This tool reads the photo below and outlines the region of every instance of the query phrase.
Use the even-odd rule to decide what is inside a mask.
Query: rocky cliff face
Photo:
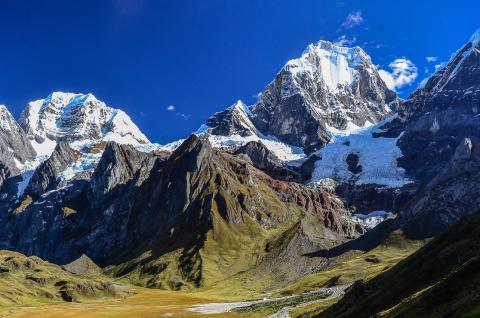
[[[0,177],[0,190],[1,190],[4,182],[11,177],[19,175],[23,167],[30,161],[34,159],[36,154],[34,150],[21,127],[17,123],[6,107],[0,104],[0,164],[1,168]]]
[[[434,235],[459,218],[479,208],[478,200],[472,194],[476,192],[475,178],[478,174],[478,157],[476,149],[480,135],[480,119],[478,115],[480,104],[480,29],[471,38],[466,44],[453,55],[452,59],[433,75],[405,101],[399,110],[398,118],[386,125],[385,134],[397,135],[403,131],[398,143],[403,155],[399,160],[400,165],[405,168],[408,176],[418,184],[416,199],[405,210],[403,215],[414,235]]]
[[[25,194],[37,198],[48,191],[56,189],[60,182],[60,175],[67,167],[78,159],[81,155],[79,152],[71,148],[67,142],[59,142],[56,146],[51,156],[47,160],[40,164],[38,168],[34,172],[25,190]]]
[[[256,128],[250,119],[250,115],[248,107],[243,102],[239,101],[224,111],[216,113],[208,119],[206,125],[209,132],[214,135],[228,136],[235,135],[239,135],[243,137],[255,135],[258,133]]]

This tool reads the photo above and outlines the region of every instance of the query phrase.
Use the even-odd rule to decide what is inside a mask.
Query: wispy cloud
[[[342,35],[335,41],[334,42],[335,45],[342,46],[350,46],[354,44],[357,40],[355,36],[353,38],[349,39],[346,35]]]
[[[350,29],[361,24],[364,20],[362,15],[362,11],[361,10],[357,10],[359,11],[350,12],[347,17],[342,24],[341,27],[346,29]]]
[[[180,117],[184,120],[188,120],[191,116],[191,114],[187,114],[179,112],[176,115]]]
[[[414,63],[409,60],[405,58],[399,58],[392,61],[389,65],[390,71],[383,70],[379,70],[379,74],[380,76],[387,86],[389,88],[395,91],[405,86],[413,83],[416,79],[418,75],[418,69]]]
[[[434,56],[427,56],[426,59],[426,61],[430,63],[432,62],[436,62],[438,59],[438,57]]]
[[[176,109],[174,105],[171,105],[167,106],[166,110],[169,111],[175,111],[175,109]]]

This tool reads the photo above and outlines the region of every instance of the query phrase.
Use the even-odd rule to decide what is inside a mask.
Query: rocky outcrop
[[[91,277],[100,276],[102,273],[102,269],[98,266],[86,255],[82,254],[79,258],[70,263],[61,266],[64,270],[70,273],[81,276],[87,277]]]
[[[70,147],[68,143],[61,142],[56,145],[54,152],[48,159],[38,166],[29,182],[27,187],[25,190],[25,194],[30,195],[35,198],[37,198],[47,191],[54,189],[58,186],[60,181],[59,179],[60,175],[67,167],[73,163],[80,157],[80,153]]]
[[[240,101],[228,108],[224,111],[216,113],[207,120],[206,125],[209,132],[214,135],[226,136],[237,135],[244,137],[257,134],[257,130],[249,118],[249,109],[243,102]]]
[[[413,201],[402,216],[402,220],[407,224],[404,227],[407,233],[413,237],[428,237],[433,236],[443,231],[451,224],[480,208],[480,199],[478,195],[480,188],[478,181],[480,177],[480,151],[479,153],[480,142],[477,138],[474,143],[471,138],[465,138],[458,146],[451,159],[437,175],[418,191]]]
[[[27,163],[27,161],[34,159],[36,154],[25,134],[5,106],[0,105],[0,192],[4,186],[4,183],[9,179],[20,174],[21,167]]]
[[[150,153],[141,152],[129,145],[121,145],[114,142],[109,142],[106,146],[101,158],[90,180],[89,187],[89,195],[90,201],[93,207],[100,207],[104,202],[108,202],[124,191],[119,189],[126,186],[137,187],[141,185],[149,175],[157,159],[161,159],[155,155]]]
[[[252,165],[268,174],[274,178],[284,180],[301,180],[301,173],[294,171],[287,166],[273,153],[260,141],[251,141],[242,146],[236,150],[235,149],[234,155],[248,160]]]
[[[478,161],[475,148],[480,136],[480,29],[472,37],[464,46],[453,55],[452,59],[434,74],[401,105],[397,118],[385,126],[384,135],[398,135],[403,132],[398,142],[403,154],[399,161],[400,165],[405,168],[408,176],[417,183],[418,189],[415,199],[403,210],[401,219],[414,236],[431,236],[437,234],[450,224],[478,207],[478,200],[474,194],[478,190],[474,180],[478,177]]]

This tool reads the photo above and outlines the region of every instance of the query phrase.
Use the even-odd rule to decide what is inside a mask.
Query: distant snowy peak
[[[356,68],[361,61],[365,61],[373,71],[374,67],[371,63],[369,56],[359,47],[352,48],[337,46],[327,41],[320,40],[317,44],[310,44],[300,58],[291,60],[287,62],[283,69],[291,73],[296,76],[306,73],[313,75],[318,75],[328,87],[332,91],[338,89],[340,85],[351,85],[359,73]]]
[[[299,58],[288,61],[275,78],[259,95],[256,104],[247,107],[243,102],[239,101],[225,110],[214,114],[196,133],[206,133],[220,137],[232,137],[232,144],[238,144],[238,139],[250,137],[273,139],[290,147],[301,148],[307,153],[311,153],[323,147],[337,133],[346,133],[375,124],[391,113],[390,104],[396,100],[396,94],[387,88],[370,58],[360,47],[349,48],[338,46],[326,41],[319,41],[318,43],[309,45]],[[226,138],[219,138],[225,144]]]
[[[338,46],[326,41],[320,41],[309,46],[299,58],[288,61],[275,78],[264,90],[259,96],[257,102],[251,109],[251,119],[259,131],[266,135],[272,135],[289,144],[302,147],[308,152],[316,151],[325,145],[337,131],[347,131],[354,127],[364,127],[379,122],[391,113],[389,105],[397,99],[396,94],[387,88],[370,58],[360,47],[349,48]]]
[[[31,140],[38,153],[49,155],[58,141],[76,142],[102,140],[133,144],[150,144],[149,140],[132,121],[126,113],[118,109],[111,108],[91,94],[81,94],[54,92],[44,99],[31,102],[21,114],[19,121],[21,126]]]

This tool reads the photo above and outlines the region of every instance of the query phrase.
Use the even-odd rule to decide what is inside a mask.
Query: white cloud
[[[341,26],[344,28],[349,29],[361,24],[363,21],[362,12],[359,10],[350,13],[342,24]]]
[[[427,62],[431,63],[432,62],[436,62],[438,59],[438,57],[434,56],[427,56],[426,58]]]
[[[341,35],[334,43],[335,45],[342,46],[349,46],[353,45],[356,41],[357,40],[355,36],[351,39],[348,39],[346,35]]]
[[[168,105],[166,109],[169,111],[174,111],[175,110],[175,106],[173,105],[169,105],[169,107]]]
[[[416,79],[418,75],[418,70],[414,63],[409,60],[405,58],[399,58],[392,61],[389,65],[391,72],[384,70],[379,70],[379,74],[382,79],[390,90],[396,90],[405,86],[413,83]]]

